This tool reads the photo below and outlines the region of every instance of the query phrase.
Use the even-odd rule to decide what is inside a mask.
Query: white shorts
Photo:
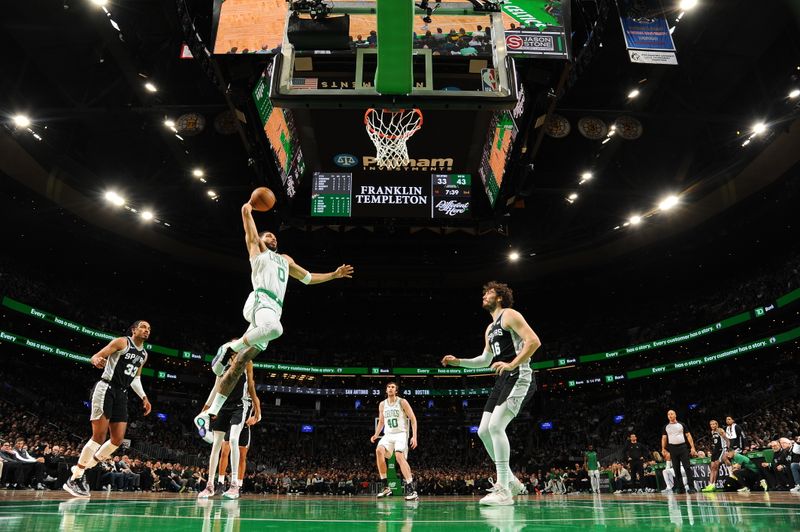
[[[280,319],[282,310],[280,306],[270,298],[263,296],[256,297],[256,292],[251,292],[243,308],[243,316],[249,325],[244,334],[248,333],[257,327],[265,325],[274,322],[280,323]],[[253,346],[263,351],[266,349],[268,343],[258,343]]]
[[[389,451],[390,454],[394,452],[402,452],[407,456],[409,451],[408,446],[408,432],[402,432],[400,433],[393,433],[385,434],[379,441],[378,446],[382,446]]]

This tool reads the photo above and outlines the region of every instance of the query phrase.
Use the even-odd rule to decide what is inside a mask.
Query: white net
[[[390,169],[399,168],[408,164],[409,160],[406,142],[413,134],[421,128],[423,120],[421,111],[417,109],[392,111],[384,109],[367,109],[364,120],[367,132],[377,150],[376,161],[378,165]]]

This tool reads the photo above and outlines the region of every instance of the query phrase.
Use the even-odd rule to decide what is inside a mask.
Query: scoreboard
[[[315,172],[312,179],[311,217],[334,217],[347,218],[351,217],[457,219],[471,217],[471,174],[443,174],[415,175],[369,174],[365,176],[342,172]]]

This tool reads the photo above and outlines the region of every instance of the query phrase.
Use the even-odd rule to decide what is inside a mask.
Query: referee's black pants
[[[668,444],[667,449],[670,454],[673,467],[676,472],[680,472],[680,466],[683,466],[687,479],[688,486],[684,487],[682,474],[675,474],[675,492],[694,490],[694,479],[690,462],[690,454],[688,445],[685,443],[682,444]]]
[[[630,473],[632,481],[632,485],[635,485],[637,489],[641,489],[644,487],[643,483],[644,477],[644,468],[643,461],[638,459],[632,459],[630,462]]]

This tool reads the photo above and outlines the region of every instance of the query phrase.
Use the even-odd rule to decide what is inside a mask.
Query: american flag
[[[318,78],[292,78],[291,83],[291,90],[312,90],[317,89]]]

